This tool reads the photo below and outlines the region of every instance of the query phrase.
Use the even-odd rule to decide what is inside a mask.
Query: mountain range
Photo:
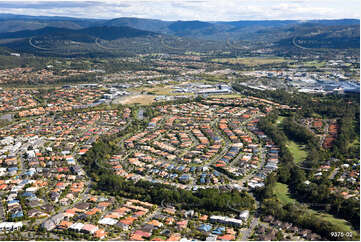
[[[253,47],[257,45],[274,46],[282,48],[360,48],[360,20],[356,19],[324,20],[315,20],[303,21],[291,20],[227,21],[208,22],[200,21],[167,21],[152,19],[130,18],[117,18],[109,20],[99,19],[87,19],[64,17],[45,17],[4,14],[0,14],[0,45],[14,51],[36,54],[52,55],[58,53],[63,53],[65,48],[67,54],[74,52],[88,53],[91,51],[114,54],[118,51],[128,54],[160,51],[205,51],[213,48],[223,51],[234,48],[239,49]]]

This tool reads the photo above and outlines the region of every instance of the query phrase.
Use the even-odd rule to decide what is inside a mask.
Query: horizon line
[[[58,17],[67,18],[77,19],[82,20],[80,19],[95,20],[110,20],[124,18],[144,19],[151,20],[158,20],[167,22],[182,21],[190,21],[211,22],[228,22],[249,21],[301,21],[299,22],[306,21],[304,22],[309,21],[328,20],[359,20],[360,22],[360,18],[331,18],[333,17],[328,18],[324,18],[302,19],[249,19],[227,20],[201,20],[197,19],[187,20],[168,20],[153,18],[146,18],[127,16],[118,17],[110,18],[87,18],[77,17],[62,15],[44,15],[18,14],[3,12],[1,12],[0,15],[10,15],[17,16],[38,17],[45,17],[54,18]]]

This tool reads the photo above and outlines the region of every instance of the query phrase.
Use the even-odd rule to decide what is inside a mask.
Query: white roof
[[[34,192],[38,190],[38,187],[29,187],[25,189],[27,190],[25,191],[30,192]]]
[[[0,228],[5,228],[6,226],[9,222],[1,222],[0,224]]]
[[[1,229],[6,228],[18,228],[23,226],[23,223],[21,222],[2,222],[1,221],[0,226]]]
[[[98,221],[99,224],[109,225],[113,225],[117,223],[118,221],[114,219],[110,218],[104,218]]]
[[[241,224],[244,222],[241,220],[228,217],[220,216],[213,215],[209,218],[211,219],[218,220],[222,221],[235,223],[240,224]]]
[[[239,217],[242,219],[247,219],[249,216],[249,211],[247,210],[245,210],[243,211],[239,214]]]
[[[21,222],[15,222],[13,225],[13,227],[22,227],[23,225],[23,223]]]
[[[84,224],[80,223],[76,223],[72,224],[69,228],[75,230],[81,230],[83,228]]]

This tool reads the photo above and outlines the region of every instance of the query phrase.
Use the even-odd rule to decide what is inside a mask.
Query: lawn
[[[295,162],[298,163],[304,161],[308,154],[307,153],[301,145],[299,145],[293,141],[289,140],[290,141],[287,141],[286,145],[291,153],[293,157]]]
[[[349,231],[354,233],[352,234],[356,234],[356,231],[353,230],[351,224],[347,221],[343,219],[336,218],[332,215],[327,213],[321,212],[316,211],[312,209],[308,209],[308,211],[311,215],[315,215],[317,217],[321,220],[325,220],[337,226],[342,230],[345,231]]]
[[[295,199],[291,198],[288,189],[288,185],[286,184],[281,183],[277,182],[275,186],[273,191],[274,193],[277,197],[280,202],[284,205],[288,204],[289,203],[295,203],[296,201]]]
[[[283,120],[287,117],[283,116],[278,116],[277,120],[276,121],[277,126],[278,125],[282,124]]]

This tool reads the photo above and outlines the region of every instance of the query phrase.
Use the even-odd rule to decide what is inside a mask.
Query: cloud
[[[11,8],[20,9],[18,8],[25,9],[45,9],[66,8],[76,8],[91,7],[97,5],[103,4],[102,2],[90,1],[55,1],[57,2],[51,1],[46,1],[30,2],[8,1],[0,1],[0,8],[3,9],[8,9],[6,8],[13,9]]]
[[[48,16],[52,16],[57,15],[62,16],[110,19],[120,17],[129,17],[148,18],[168,20],[192,20],[215,21],[257,20],[268,19],[295,19],[300,20],[315,19],[360,18],[360,4],[358,0],[349,0],[345,1],[335,0],[234,0],[144,0],[140,1],[130,0],[106,0],[102,1],[98,0],[91,1],[83,0],[66,0],[58,1],[54,0],[22,1],[4,1],[0,0],[0,13],[7,13]]]

